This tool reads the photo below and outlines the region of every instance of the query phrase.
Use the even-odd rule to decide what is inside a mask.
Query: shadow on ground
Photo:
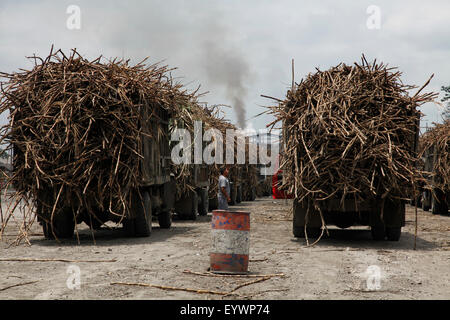
[[[403,230],[400,241],[377,241],[373,240],[370,230],[350,229],[329,229],[329,237],[325,234],[319,242],[314,246],[321,247],[329,247],[331,246],[336,248],[371,249],[391,249],[414,250],[415,235]],[[424,251],[437,249],[440,246],[435,243],[426,240],[418,236],[416,240],[416,250]],[[294,238],[292,241],[306,246],[306,242],[304,238]],[[309,243],[311,244],[318,238],[309,239]]]
[[[92,232],[86,225],[82,224],[78,225],[78,233],[79,243],[76,235],[71,239],[63,239],[59,241],[53,240],[48,240],[43,237],[33,237],[30,241],[32,245],[52,247],[69,246],[90,246],[94,244],[94,238],[96,246],[117,246],[139,244],[149,244],[166,241],[171,238],[181,235],[185,236],[193,232],[197,229],[196,224],[210,223],[211,215],[198,217],[196,221],[188,220],[179,220],[175,219],[170,229],[161,229],[159,226],[157,221],[153,221],[152,232],[150,237],[127,237],[120,226],[111,228],[103,227],[99,230]]]

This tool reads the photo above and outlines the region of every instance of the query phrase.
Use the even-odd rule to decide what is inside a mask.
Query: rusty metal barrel
[[[210,268],[213,273],[244,274],[248,272],[250,238],[250,212],[219,210],[214,210],[212,216],[212,249],[210,253]]]

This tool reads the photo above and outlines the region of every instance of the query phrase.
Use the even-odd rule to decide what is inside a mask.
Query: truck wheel
[[[237,187],[235,188],[231,183],[230,188],[230,194],[231,202],[230,200],[229,205],[233,205],[232,206],[236,204],[236,199]]]
[[[147,237],[151,235],[152,225],[152,216],[151,199],[149,193],[146,191],[141,192],[142,200],[137,196],[135,199],[135,217],[134,221],[135,237]]]
[[[193,220],[194,222],[197,218],[198,208],[199,204],[198,203],[199,199],[197,193],[194,191],[190,192],[189,191],[187,198],[183,199],[182,202],[185,206],[181,206],[181,202],[179,205],[178,203],[178,209],[177,213],[179,214],[182,219]]]
[[[438,201],[436,200],[434,196],[433,196],[431,200],[431,210],[433,215],[438,215],[440,210]]]
[[[46,239],[55,239],[55,235],[59,239],[70,239],[74,236],[75,223],[72,211],[69,207],[68,209],[65,209],[54,217],[53,222],[53,228],[50,222],[48,223],[42,220],[43,232]]]
[[[157,216],[160,228],[164,229],[168,229],[171,227],[172,219],[172,213],[169,211],[164,211],[166,212],[162,212]]]
[[[445,202],[445,196],[442,191],[438,190],[435,191],[435,196],[432,196],[431,204],[432,213],[436,215],[439,214],[447,214],[448,210],[448,207]]]
[[[201,189],[200,192],[200,202],[198,210],[199,215],[204,216],[206,216],[208,212],[209,206],[209,200],[208,193],[208,189]]]
[[[130,219],[124,218],[122,221],[123,230],[126,236],[129,237],[134,237],[135,235],[135,226],[134,219]]]
[[[421,206],[423,211],[428,211],[430,210],[430,206],[426,205],[426,201],[424,200],[422,200]]]
[[[429,198],[429,193],[428,191],[424,191],[422,192],[421,201],[421,206],[422,210],[427,211],[429,211],[431,208],[431,202]]]
[[[299,238],[305,238],[304,227],[305,226],[293,226],[293,233],[294,237]]]
[[[208,208],[210,212],[217,209],[218,207],[218,201],[217,197],[213,197],[215,198],[211,198],[208,200],[209,204],[209,208]]]
[[[387,227],[386,230],[386,235],[388,240],[391,241],[399,241],[399,240],[401,236],[401,227]]]
[[[238,186],[237,188],[236,203],[241,203],[242,201],[242,186]]]
[[[420,195],[418,196],[417,197],[417,206],[420,207],[422,206],[422,199]],[[415,204],[413,204],[411,205],[415,206]]]
[[[187,220],[196,220],[197,216],[199,203],[198,204],[198,199],[199,199],[196,191],[189,191],[184,197],[176,202],[175,203],[175,212],[179,215],[180,219]]]
[[[255,201],[256,199],[256,192],[255,188],[252,188],[250,194],[250,201]]]
[[[49,239],[50,240],[55,239],[55,238],[51,230],[50,225],[50,224],[44,221],[42,221],[42,226],[45,239]]]
[[[373,240],[380,241],[385,240],[386,234],[385,227],[383,226],[371,226],[371,231]]]
[[[198,209],[198,196],[196,192],[193,192],[192,195],[192,200],[191,209],[188,215],[187,214],[187,218],[194,221],[197,219]]]

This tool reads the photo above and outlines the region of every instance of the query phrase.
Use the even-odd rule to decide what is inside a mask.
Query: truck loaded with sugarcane
[[[209,179],[209,166],[204,164],[191,164],[187,169],[191,178],[188,188],[181,194],[177,193],[177,198],[175,202],[175,212],[183,219],[196,220],[198,215],[204,216],[207,215],[209,207],[209,199],[208,195],[210,182]],[[177,187],[181,186],[178,182]]]
[[[425,183],[422,189],[422,196],[421,201],[422,209],[426,211],[431,210],[433,214],[447,214],[450,206],[450,120],[446,120],[444,123],[436,125],[421,136],[420,142],[422,161],[424,168]]]
[[[191,160],[186,163],[172,163],[172,172],[177,183],[175,206],[175,211],[181,219],[196,220],[198,215],[204,216],[208,213],[209,201],[208,195],[210,184],[210,170],[211,166],[200,161]],[[172,120],[171,131],[173,133],[180,129],[185,129],[194,140],[192,141],[199,141],[203,150],[207,143],[202,139],[205,131],[213,121],[214,117],[211,110],[195,102],[185,106],[180,110],[180,114]],[[186,147],[190,150],[192,149],[191,140]],[[201,160],[204,159],[201,153]]]
[[[84,222],[95,230],[108,221],[122,223],[125,233],[130,236],[150,236],[152,227],[152,216],[157,218],[161,228],[170,228],[177,186],[171,169],[170,132],[169,127],[171,119],[178,118],[185,106],[197,103],[195,94],[187,92],[181,84],[172,82],[168,67],[155,64],[149,66],[142,62],[133,66],[122,60],[114,60],[103,63],[100,58],[92,61],[85,59],[74,50],[67,56],[60,50],[44,59],[35,58],[36,66],[30,71],[1,75],[8,80],[3,83],[5,98],[1,102],[0,113],[9,111],[10,121],[3,132],[2,141],[10,144],[14,151],[13,172],[8,182],[16,188],[14,195],[17,202],[25,202],[33,208],[47,238],[72,238],[77,224]]]
[[[368,63],[363,56],[361,63],[350,66],[341,64],[328,70],[310,74],[298,84],[294,83],[285,100],[272,108],[273,113],[282,124],[284,138],[284,151],[281,155],[280,168],[283,172],[283,182],[280,187],[293,196],[293,233],[295,237],[319,238],[329,231],[327,226],[334,225],[340,228],[348,228],[355,225],[370,226],[373,239],[398,241],[405,222],[405,201],[413,196],[417,184],[422,178],[416,164],[418,160],[418,143],[420,116],[418,106],[434,99],[433,93],[419,94],[423,87],[413,96],[408,96],[407,87],[400,82],[400,73],[387,68],[384,64]]]
[[[240,203],[243,201],[254,201],[257,195],[256,194],[258,181],[257,174],[258,174],[257,165],[249,162],[249,138],[240,134],[234,137],[234,144],[224,145],[224,154],[230,152],[233,156],[233,164],[213,165],[211,168],[211,180],[209,206],[210,211],[218,208],[217,195],[217,182],[220,167],[226,166],[229,170],[229,174],[228,178],[230,183],[230,200],[229,205],[235,205]],[[232,125],[230,126],[223,126],[225,133],[225,129],[237,129]]]

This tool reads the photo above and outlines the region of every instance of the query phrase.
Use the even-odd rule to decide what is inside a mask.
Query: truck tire
[[[164,229],[168,229],[171,227],[172,221],[172,213],[169,211],[164,211],[166,212],[162,212],[157,216],[160,228]]]
[[[128,237],[134,237],[135,235],[135,226],[134,219],[132,219],[124,218],[122,221],[123,230],[124,234]]]
[[[198,209],[198,196],[196,192],[190,192],[189,194],[189,198],[186,199],[186,206],[182,211],[180,214],[184,219],[191,220],[195,221],[197,219]]]
[[[429,211],[430,209],[430,205],[429,207],[426,203],[426,201],[422,201],[421,206],[423,211]]]
[[[256,192],[255,188],[252,188],[250,192],[250,201],[255,201],[256,199]]]
[[[422,206],[422,199],[420,195],[418,196],[417,197],[417,206],[420,207]],[[411,205],[415,206],[415,202],[414,204]]]
[[[236,187],[232,184],[230,184],[230,195],[231,200],[228,204],[232,206],[236,204],[236,197],[237,191],[237,187]]]
[[[437,215],[440,214],[440,207],[438,202],[435,198],[434,195],[431,200],[431,211],[433,215]]]
[[[191,207],[190,211],[186,216],[189,220],[193,220],[193,221],[197,220],[198,210],[198,204],[199,202],[197,193],[193,192],[192,195]]]
[[[215,198],[209,198],[208,203],[209,201],[209,206],[208,208],[210,212],[217,209],[218,207],[218,201],[217,197],[213,197]]]
[[[305,238],[304,227],[300,226],[293,226],[293,233],[294,237],[299,238]]]
[[[55,239],[55,237],[50,227],[50,224],[44,221],[42,221],[42,226],[45,239],[51,240]]]
[[[424,191],[422,194],[421,201],[421,206],[422,210],[427,211],[429,211],[431,208],[431,204],[430,206],[431,201],[428,199],[429,195],[428,191]]]
[[[236,203],[241,203],[242,201],[242,186],[238,186],[237,188]]]
[[[448,210],[448,207],[445,201],[445,197],[444,193],[440,190],[436,190],[435,192],[435,196],[432,196],[431,205],[432,212],[434,215],[443,214],[447,214]]]
[[[401,227],[386,227],[386,235],[388,240],[391,241],[399,241],[399,240],[401,236]]]
[[[186,196],[179,200],[175,203],[175,211],[181,219],[186,220],[196,220],[197,218],[198,209],[199,203],[199,198],[196,191],[189,191]]]
[[[386,236],[386,231],[384,226],[371,226],[371,231],[373,240],[377,241],[381,241],[385,240]]]
[[[208,212],[209,207],[209,203],[208,190],[206,187],[205,189],[201,189],[199,193],[200,193],[200,202],[198,210],[199,215],[202,216],[206,216]]]
[[[55,239],[55,235],[57,239],[69,239],[73,238],[75,226],[75,223],[72,211],[69,207],[55,216],[53,220],[53,226],[49,223],[42,221],[43,232],[46,239]]]
[[[146,191],[141,192],[142,199],[136,197],[134,206],[136,211],[135,210],[134,229],[134,236],[139,237],[148,237],[151,235],[152,227],[152,214],[151,199],[149,193]]]

